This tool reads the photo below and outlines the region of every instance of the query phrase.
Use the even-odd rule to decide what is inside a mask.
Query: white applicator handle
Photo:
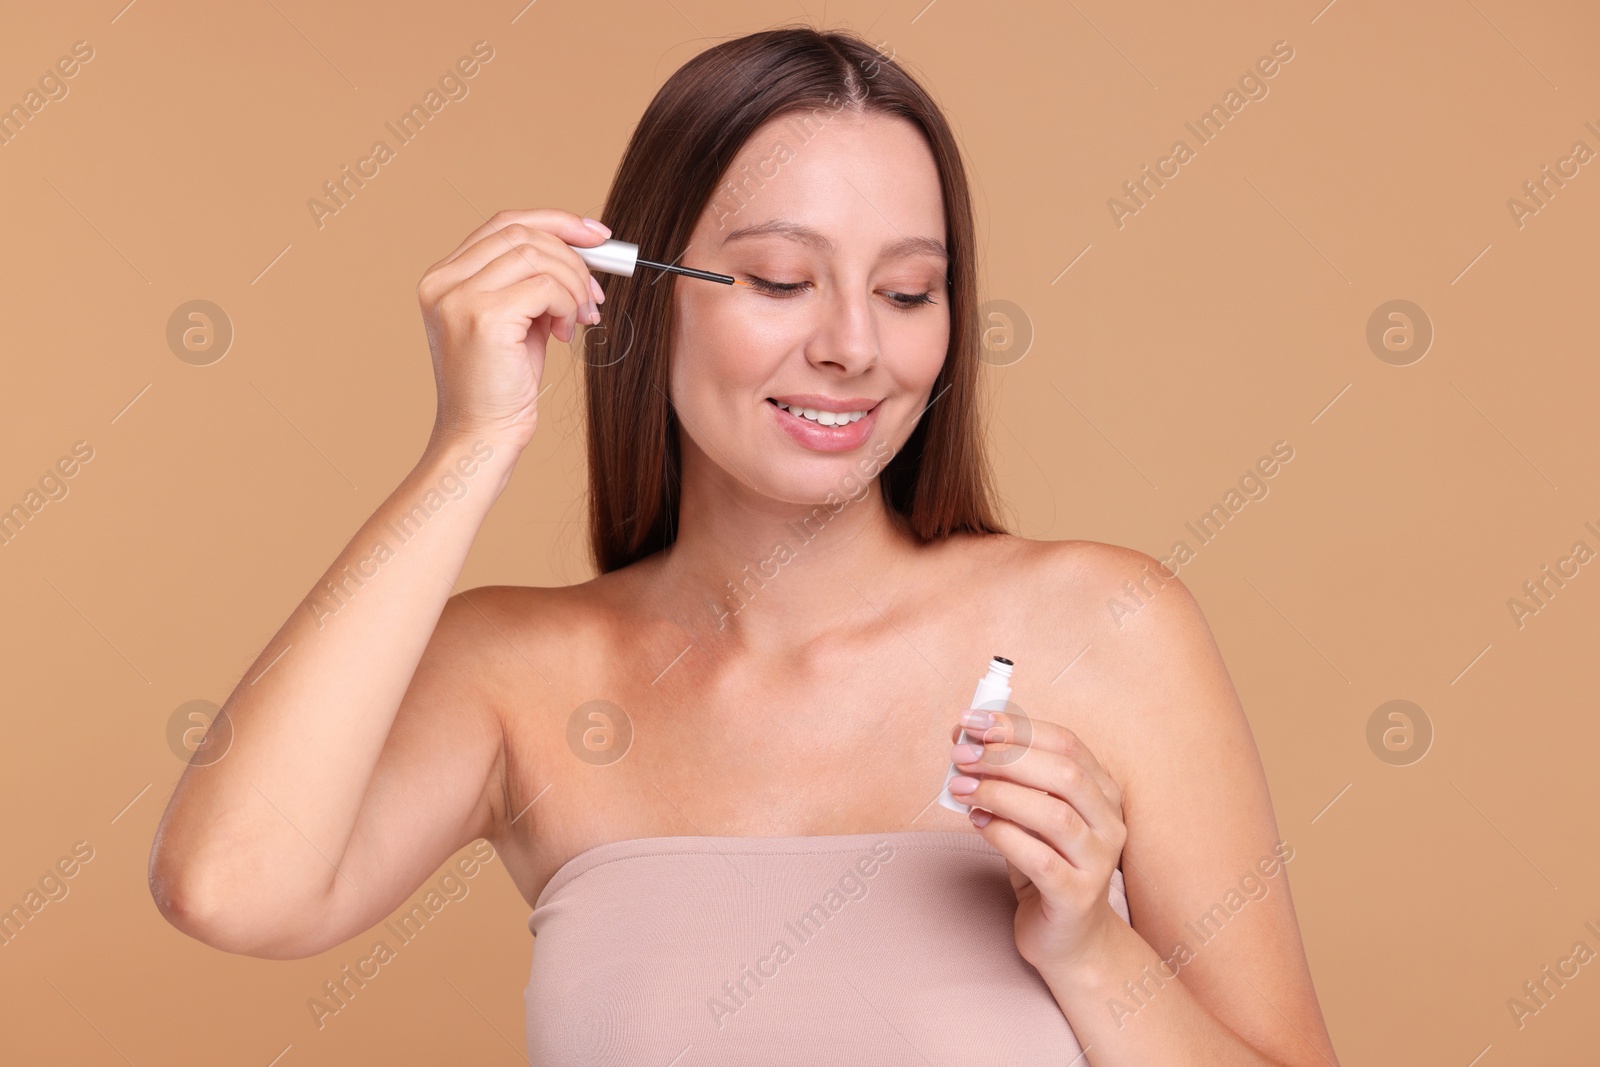
[[[1011,693],[1009,680],[1013,670],[1012,662],[997,656],[991,660],[988,672],[979,682],[970,706],[979,710],[1003,711]],[[947,770],[944,786],[938,799],[941,805],[951,810],[968,814],[971,808],[950,793],[948,786],[951,779],[961,773],[953,762]],[[961,732],[961,742],[983,745],[982,730],[976,736],[970,735],[964,727]]]
[[[592,270],[629,277],[634,274],[639,254],[639,245],[615,239],[609,239],[596,246],[570,246]]]

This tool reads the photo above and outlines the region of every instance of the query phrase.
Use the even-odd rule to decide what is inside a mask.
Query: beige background
[[[0,906],[15,904],[80,839],[95,855],[0,955],[7,1063],[518,1062],[528,913],[496,863],[319,1032],[306,999],[370,947],[367,935],[315,959],[275,963],[224,954],[181,936],[156,913],[144,877],[153,830],[182,765],[166,741],[169,718],[187,700],[220,701],[339,548],[416,460],[432,420],[432,382],[414,289],[421,272],[495,209],[551,205],[596,214],[628,134],[661,81],[712,40],[799,20],[858,29],[912,66],[949,110],[975,176],[986,297],[1014,302],[1036,335],[1025,357],[1003,348],[986,370],[996,459],[1014,527],[1028,537],[1119,542],[1160,556],[1279,439],[1295,456],[1181,574],[1203,604],[1247,708],[1267,767],[1316,986],[1344,1063],[1564,1064],[1600,1043],[1600,975],[1589,965],[1519,1030],[1506,1002],[1600,924],[1600,866],[1595,859],[1595,652],[1600,565],[1589,564],[1519,629],[1506,602],[1600,526],[1594,321],[1600,162],[1592,162],[1519,228],[1506,202],[1580,140],[1600,151],[1600,18],[1592,4],[1468,0],[1204,5],[902,3],[560,2],[385,6],[110,2],[15,6],[0,37],[0,105],[18,101],[78,40],[95,55],[0,153],[5,228],[0,507],[17,503],[78,440],[95,455],[0,554],[5,706]],[[478,540],[460,583],[564,584],[586,578],[577,398],[567,347],[553,342],[542,428]],[[319,230],[305,204],[480,39],[495,49],[469,88]],[[1295,56],[1144,208],[1117,228],[1106,203],[1177,138],[1280,39]],[[194,298],[216,302],[237,331],[226,357],[207,367],[180,362],[164,339],[169,315]],[[1392,298],[1420,304],[1437,334],[1420,362],[1390,366],[1367,347],[1367,318]],[[1379,760],[1365,733],[1375,708],[1402,697],[1419,705],[1435,733],[1425,758],[1402,767]]]

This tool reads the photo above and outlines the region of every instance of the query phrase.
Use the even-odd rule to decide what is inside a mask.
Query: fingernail
[[[959,763],[968,763],[977,761],[982,757],[984,750],[983,746],[972,744],[956,744],[952,750],[952,762]]]
[[[589,278],[589,288],[593,296],[596,303],[602,303],[605,298],[603,290],[597,280],[591,275]]]
[[[992,712],[981,710],[969,710],[961,716],[961,721],[964,726],[981,729],[994,725],[995,720]]]
[[[978,779],[964,775],[958,775],[951,778],[947,784],[950,792],[957,795],[965,795],[974,791],[980,783]]]
[[[587,324],[598,324],[600,316],[599,309],[592,300],[585,305],[583,312],[583,321]]]
[[[583,223],[595,231],[608,238],[612,235],[612,230],[599,221],[595,219],[587,217],[582,218]]]
[[[973,823],[979,827],[985,827],[991,820],[993,815],[980,809],[975,809],[969,812],[969,817]]]

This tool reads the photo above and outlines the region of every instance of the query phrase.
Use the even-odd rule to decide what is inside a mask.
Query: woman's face
[[[914,125],[895,117],[825,109],[777,118],[758,129],[739,152],[677,262],[755,282],[759,289],[678,277],[669,392],[681,425],[685,467],[732,478],[770,499],[809,504],[862,492],[863,477],[880,471],[916,426],[943,362],[950,333],[943,200],[934,158]],[[794,408],[841,412],[814,420],[775,405],[788,397]]]

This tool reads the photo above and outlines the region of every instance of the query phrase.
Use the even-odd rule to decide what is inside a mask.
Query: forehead
[[[733,233],[781,218],[821,232],[833,247],[810,245],[820,253],[837,252],[865,239],[877,244],[888,238],[929,238],[941,243],[945,241],[944,206],[938,171],[931,152],[919,129],[903,118],[874,113],[822,110],[779,116],[758,127],[734,157],[697,225],[696,243],[718,248]],[[736,243],[785,241],[779,230],[760,237],[736,238]]]

